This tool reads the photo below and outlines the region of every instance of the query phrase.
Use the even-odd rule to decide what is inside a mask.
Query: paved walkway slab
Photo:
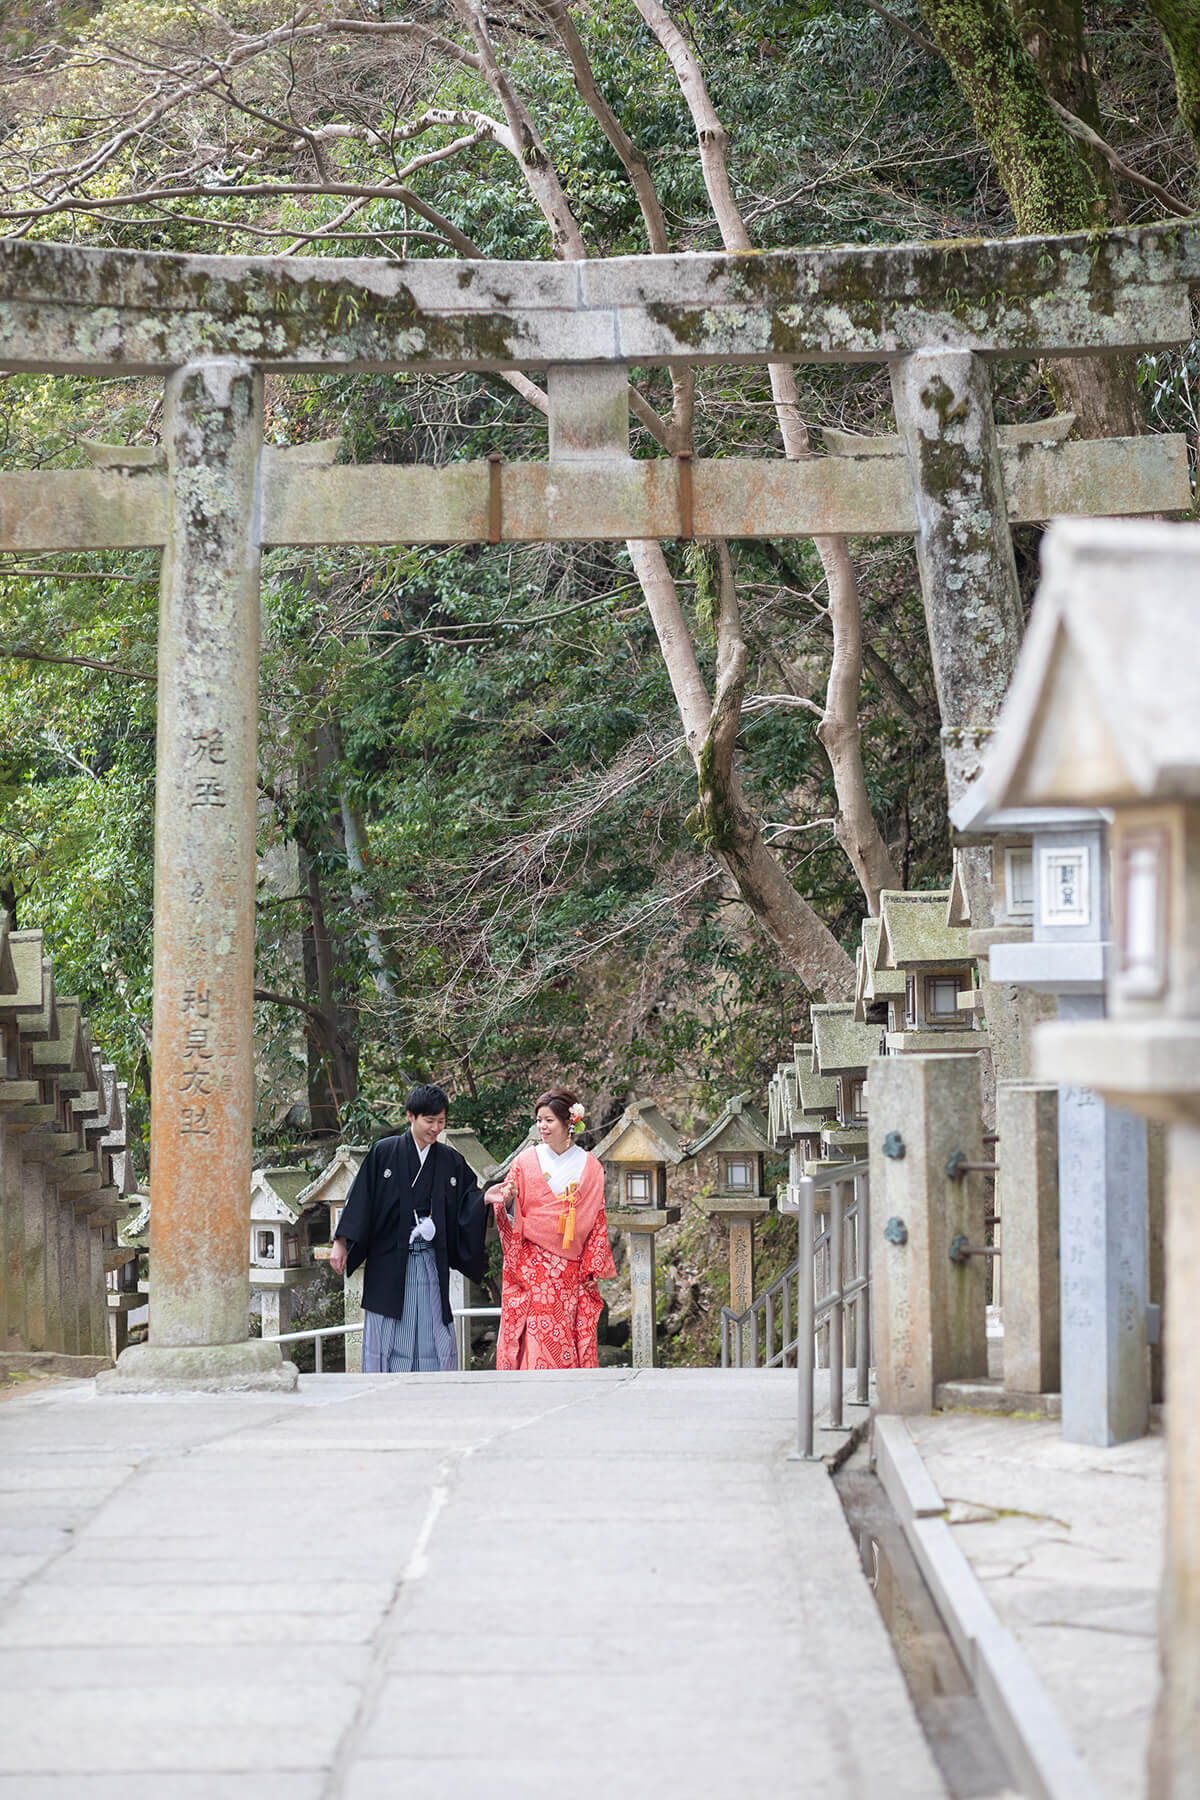
[[[297,1396],[104,1397],[82,1382],[20,1396],[0,1411],[0,1800],[117,1800],[140,1775],[158,1800],[477,1800],[485,1793],[531,1800],[764,1790],[825,1800],[943,1800],[943,1793],[825,1468],[791,1460],[796,1377],[783,1372],[606,1370],[563,1374],[303,1378]]]
[[[907,1420],[908,1432],[948,1506],[951,1528],[994,1609],[1022,1647],[1106,1800],[1139,1800],[1146,1794],[1146,1758],[1158,1689],[1157,1605],[1164,1544],[1165,1444],[1161,1432],[1107,1449],[1066,1443],[1058,1421],[949,1413]]]

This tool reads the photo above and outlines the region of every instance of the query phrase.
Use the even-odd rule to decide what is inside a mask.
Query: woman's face
[[[568,1126],[561,1121],[549,1107],[543,1106],[537,1110],[535,1123],[540,1140],[558,1154],[562,1154],[569,1145],[571,1135]]]

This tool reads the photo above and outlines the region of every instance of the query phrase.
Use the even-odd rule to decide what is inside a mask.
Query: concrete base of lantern
[[[113,1368],[96,1376],[97,1388],[107,1394],[198,1391],[207,1392],[267,1391],[294,1392],[299,1379],[295,1364],[283,1360],[279,1345],[252,1338],[239,1343],[204,1346],[163,1346],[150,1343],[128,1346]]]

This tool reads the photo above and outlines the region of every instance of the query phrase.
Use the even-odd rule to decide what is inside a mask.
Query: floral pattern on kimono
[[[532,1369],[595,1368],[598,1364],[596,1332],[603,1302],[597,1283],[616,1274],[609,1243],[605,1215],[602,1208],[577,1259],[560,1256],[525,1237],[519,1238],[503,1206],[495,1207],[504,1260],[501,1319],[496,1352],[497,1370]]]

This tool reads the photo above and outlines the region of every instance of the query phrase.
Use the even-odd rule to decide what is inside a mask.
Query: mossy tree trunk
[[[1171,56],[1176,82],[1178,108],[1181,120],[1188,131],[1200,163],[1200,0],[1149,0],[1149,9],[1161,26]]]
[[[978,131],[993,157],[1020,232],[1040,236],[1086,230],[1112,222],[1113,209],[1085,150],[1067,130],[1053,107],[1052,96],[1091,124],[1096,108],[1084,56],[1080,7],[1069,0],[963,0],[919,0],[926,26],[972,111]],[[1055,358],[1044,370],[1059,409],[1075,413],[1083,436],[1137,435],[1142,429],[1132,362],[1120,357]]]

